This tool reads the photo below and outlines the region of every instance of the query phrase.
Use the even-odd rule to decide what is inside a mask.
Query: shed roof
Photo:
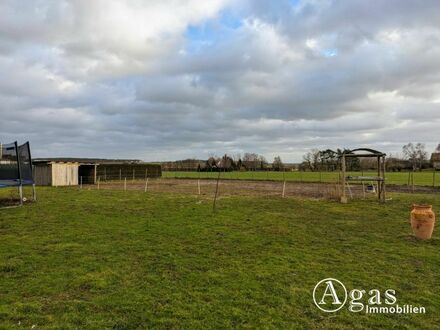
[[[83,158],[63,157],[56,157],[52,158],[39,158],[33,159],[33,163],[37,164],[52,163],[70,163],[91,164],[137,164],[142,162],[140,160],[128,159],[111,159],[89,158]]]
[[[440,153],[432,153],[431,157],[431,161],[440,161]]]

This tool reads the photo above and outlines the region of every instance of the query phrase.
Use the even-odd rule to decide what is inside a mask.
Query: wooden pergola
[[[373,182],[377,182],[377,186],[378,190],[377,192],[378,198],[380,202],[385,202],[386,187],[385,182],[385,174],[386,168],[385,166],[386,154],[376,150],[365,148],[360,148],[352,150],[343,152],[340,157],[341,167],[340,165],[341,173],[341,192],[341,203],[347,203],[348,201],[346,193],[346,186],[348,181],[356,181],[361,182],[366,181]],[[377,176],[346,176],[346,162],[347,158],[368,158],[366,157],[373,158],[372,157],[377,159]]]

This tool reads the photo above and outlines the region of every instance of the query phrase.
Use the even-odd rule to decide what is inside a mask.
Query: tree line
[[[203,172],[210,171],[255,171],[268,170],[279,171],[284,170],[286,166],[282,161],[280,156],[275,157],[272,163],[268,162],[264,156],[256,153],[244,153],[243,156],[239,154],[230,155],[226,154],[221,157],[212,155],[206,160],[189,159],[170,162],[165,162],[161,163],[163,170],[191,171],[195,170]]]
[[[431,166],[425,144],[421,143],[408,143],[403,146],[401,155],[395,154],[397,155],[390,154],[386,159],[386,165],[387,171],[418,170],[431,167]],[[303,155],[303,161],[300,165],[300,170],[321,171],[334,171],[338,169],[338,161],[344,152],[350,152],[350,149],[338,149],[334,151],[330,149],[323,150],[313,149]],[[377,168],[377,164],[375,158],[347,158],[347,170],[352,171],[375,169]],[[434,153],[440,153],[440,143],[435,150]]]
[[[269,162],[264,156],[256,153],[247,153],[230,155],[226,154],[221,157],[211,154],[207,160],[193,159],[188,159],[161,163],[163,171],[199,171],[203,172],[208,171],[263,171],[267,170],[276,171],[292,170],[295,169],[305,171],[335,171],[339,169],[339,159],[344,152],[351,152],[346,148],[334,150],[328,149],[321,150],[317,149],[313,149],[304,154],[303,161],[299,164],[287,164],[283,162],[280,156],[274,157],[273,161]],[[387,171],[419,170],[431,167],[425,144],[421,143],[408,143],[402,147],[401,155],[393,154],[388,155],[386,159],[386,165]],[[347,171],[372,170],[377,168],[377,161],[373,158],[357,158],[347,158]],[[440,153],[440,143],[434,152]]]

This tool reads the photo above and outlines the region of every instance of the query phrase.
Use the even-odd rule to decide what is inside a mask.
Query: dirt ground
[[[257,196],[283,196],[283,189],[285,197],[302,197],[324,199],[337,199],[340,194],[340,188],[339,184],[319,183],[286,182],[285,187],[283,182],[279,181],[262,181],[240,180],[220,180],[218,190],[218,198],[234,195]],[[184,193],[198,195],[200,186],[200,196],[215,196],[217,180],[209,179],[202,179],[199,181],[196,179],[166,179],[149,179],[147,186],[145,181],[127,181],[125,189],[123,181],[101,182],[99,185],[99,189],[125,190],[136,190],[152,192],[167,192]],[[355,198],[374,198],[376,194],[368,193],[364,193],[364,188],[360,185],[351,185],[347,193]],[[407,186],[387,185],[387,192],[393,192],[412,193],[412,187]],[[414,192],[419,193],[440,193],[440,188],[424,187],[414,187]],[[82,189],[98,189],[97,185],[85,185]]]
[[[223,196],[238,195],[261,196],[282,196],[284,191],[284,197],[302,197],[315,198],[336,199],[339,195],[340,186],[335,184],[286,182],[285,187],[283,182],[277,181],[261,181],[239,180],[219,180],[218,195],[220,199]],[[194,194],[195,195],[199,194],[199,184],[197,179],[149,179],[147,187],[147,191],[152,192],[170,192]],[[200,195],[205,196],[211,196],[215,195],[217,180],[209,179],[200,179]],[[124,182],[101,182],[98,189],[115,189],[124,190]],[[141,190],[145,191],[145,181],[127,181],[126,190]],[[353,194],[358,195],[363,194],[362,190],[362,186],[351,188]],[[87,185],[82,189],[97,189],[98,185]]]

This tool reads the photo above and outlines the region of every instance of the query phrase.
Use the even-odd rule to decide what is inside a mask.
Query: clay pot
[[[435,214],[432,209],[432,205],[413,205],[411,213],[411,226],[413,231],[415,235],[418,239],[430,239],[432,235],[434,227],[435,221]]]

